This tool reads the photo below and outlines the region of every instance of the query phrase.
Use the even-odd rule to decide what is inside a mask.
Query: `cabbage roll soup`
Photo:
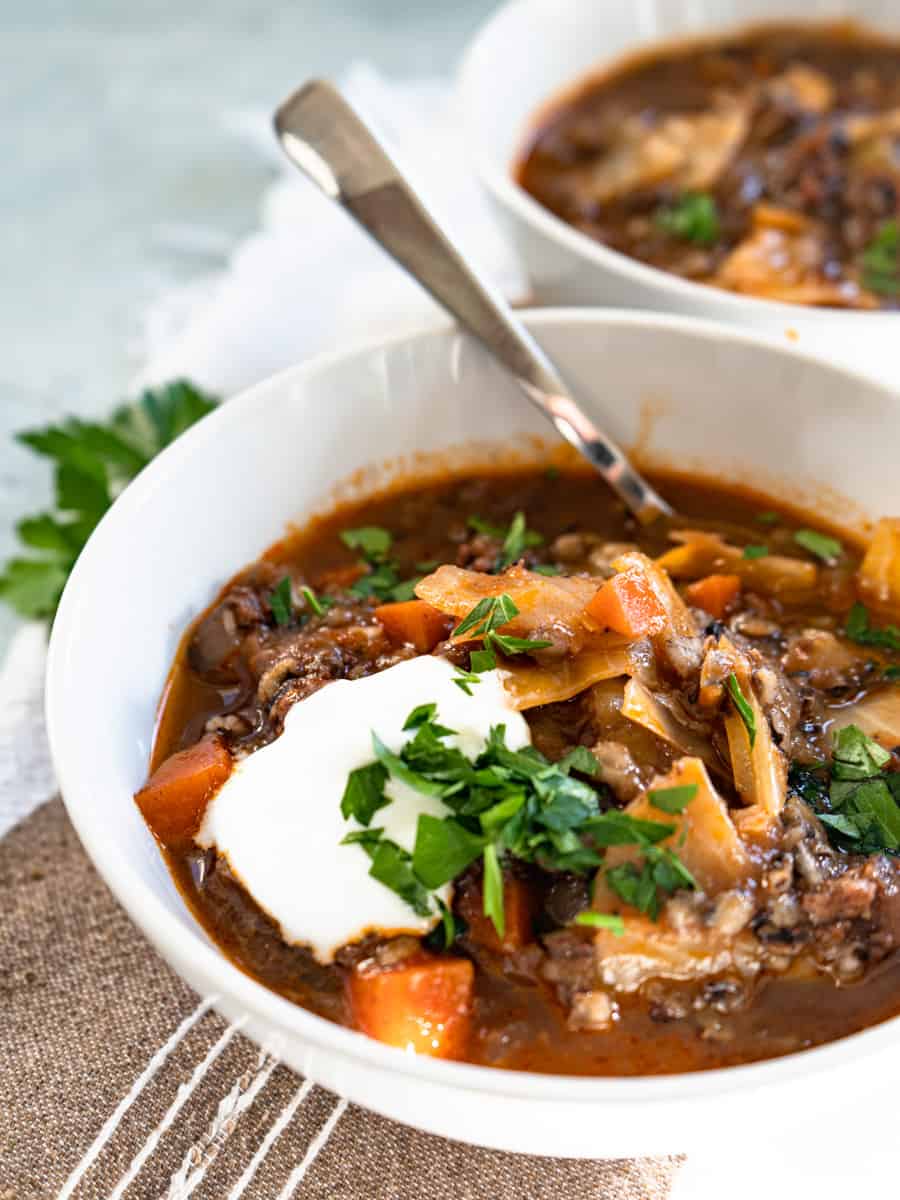
[[[564,221],[615,250],[685,278],[767,300],[861,310],[896,309],[900,295],[898,192],[900,188],[900,44],[848,26],[770,27],[712,41],[657,48],[581,85],[540,117],[518,169],[518,181],[536,199]]]
[[[627,1075],[692,1071],[782,1055],[852,1033],[900,1012],[900,627],[900,520],[881,520],[866,546],[762,497],[676,478],[655,480],[680,515],[642,530],[596,477],[549,467],[430,480],[319,517],[240,573],[187,631],[164,695],[150,778],[135,798],[191,910],[227,956],[250,976],[315,1013],[407,1051],[507,1068],[556,1073]]]

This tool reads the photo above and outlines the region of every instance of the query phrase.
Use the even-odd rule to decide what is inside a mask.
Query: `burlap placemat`
[[[450,1200],[665,1200],[677,1165],[673,1158],[610,1163],[548,1160],[477,1149],[417,1132],[364,1111],[303,1080],[261,1052],[197,999],[154,953],[97,876],[84,853],[58,799],[44,805],[0,842],[0,1200],[134,1198],[245,1200]]]

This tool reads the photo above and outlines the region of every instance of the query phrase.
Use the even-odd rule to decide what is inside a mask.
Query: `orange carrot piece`
[[[465,1052],[471,1017],[474,974],[472,963],[468,959],[427,957],[390,968],[361,969],[351,974],[349,982],[350,1003],[355,1027],[363,1033],[389,1045],[439,1058],[459,1058]]]
[[[636,638],[659,633],[667,621],[666,608],[645,575],[639,572],[624,571],[614,576],[603,584],[586,606],[585,612],[597,625],[630,638]]]
[[[417,599],[381,605],[375,609],[375,614],[392,640],[412,644],[419,653],[428,653],[449,634],[453,620],[423,600]]]
[[[458,905],[459,914],[468,925],[468,936],[479,945],[497,953],[507,953],[522,948],[534,941],[533,924],[535,913],[535,904],[530,890],[525,882],[514,877],[505,877],[504,882],[504,905],[505,927],[504,937],[500,939],[492,920],[483,913],[483,894],[480,886],[473,886],[460,894]]]
[[[154,772],[146,784],[136,793],[134,798],[146,822],[157,839],[169,849],[187,845],[199,828],[208,802],[229,776],[232,768],[232,757],[219,738],[206,738],[193,746],[170,756]]]
[[[702,609],[717,619],[722,619],[737,602],[741,589],[741,581],[739,575],[725,574],[711,574],[694,582],[686,588],[686,596],[690,604]]]

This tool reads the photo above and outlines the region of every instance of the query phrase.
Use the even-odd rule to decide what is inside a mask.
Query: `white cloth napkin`
[[[182,376],[226,396],[308,356],[383,335],[408,332],[436,321],[440,311],[343,214],[281,160],[266,114],[233,114],[224,124],[249,142],[248,152],[265,154],[272,163],[275,179],[262,197],[258,229],[235,247],[223,272],[168,292],[145,318],[143,364],[134,388]],[[442,221],[464,250],[511,300],[524,300],[528,289],[517,260],[498,232],[474,177],[454,119],[448,89],[439,80],[385,81],[372,68],[359,63],[341,81],[346,96],[375,123],[414,174]],[[887,1154],[880,1155],[870,1129],[851,1133],[844,1123],[839,1146],[856,1146],[857,1169],[851,1152],[840,1171],[823,1166],[813,1141],[779,1139],[771,1114],[760,1113],[759,1128],[742,1134],[747,1151],[739,1163],[734,1153],[692,1156],[677,1183],[673,1200],[720,1200],[723,1195],[742,1197],[803,1195],[815,1186],[819,1200],[844,1200],[849,1181],[889,1182],[893,1169]],[[52,794],[54,782],[41,715],[46,636],[43,626],[29,622],[14,636],[0,678],[0,834]],[[208,230],[181,230],[178,236],[195,246],[209,246],[216,238]]]

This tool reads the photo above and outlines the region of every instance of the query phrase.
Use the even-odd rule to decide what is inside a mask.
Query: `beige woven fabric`
[[[396,1200],[665,1200],[677,1162],[669,1159],[613,1162],[546,1160],[477,1149],[416,1132],[346,1104],[272,1061],[210,1010],[156,956],[93,871],[57,799],[42,807],[0,842],[0,1200],[43,1200],[62,1195],[84,1200],[112,1197],[217,1200]]]

